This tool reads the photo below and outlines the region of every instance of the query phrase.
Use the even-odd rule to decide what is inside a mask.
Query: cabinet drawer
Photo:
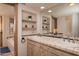
[[[32,45],[28,43],[27,46],[27,56],[32,56]]]
[[[47,46],[42,44],[40,44],[40,55],[43,56],[47,56]]]
[[[71,56],[73,55],[62,50],[50,47],[49,46],[49,50],[50,52],[55,54],[59,56]]]
[[[28,43],[36,46],[40,46],[40,44],[39,43],[28,39],[27,42]]]
[[[43,56],[47,56],[47,50],[41,49],[40,50],[40,55]]]

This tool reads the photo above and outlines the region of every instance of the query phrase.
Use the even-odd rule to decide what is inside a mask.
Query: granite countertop
[[[34,41],[44,44],[45,44],[51,47],[56,47],[54,48],[60,49],[64,51],[66,51],[70,53],[72,53],[76,55],[79,55],[79,44],[74,43],[70,43],[66,41],[64,43],[63,38],[55,38],[51,37],[41,36],[33,35],[35,36],[28,36],[27,38]]]

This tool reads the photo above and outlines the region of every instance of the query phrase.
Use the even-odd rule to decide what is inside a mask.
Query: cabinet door
[[[72,56],[72,54],[69,54],[69,53],[59,49],[49,47],[49,51],[57,56]]]
[[[47,56],[47,50],[42,48],[40,50],[41,53],[39,54],[42,56]]]
[[[28,42],[27,45],[28,45],[27,48],[27,54],[33,56],[39,56],[40,54],[40,44],[36,42],[30,40],[26,41]]]
[[[40,48],[40,55],[43,56],[47,56],[48,55],[47,51],[48,49],[46,45],[42,45],[41,43]]]
[[[35,45],[32,45],[32,52],[33,56],[40,56],[40,49],[39,44]],[[35,44],[36,44],[36,43],[35,42]]]
[[[27,43],[27,55],[30,56],[32,55],[32,47],[30,43]]]
[[[32,41],[32,47],[33,51],[32,49],[33,53],[33,56],[39,56],[40,54],[40,44],[37,42]]]
[[[40,50],[41,56],[56,56],[56,54],[52,53],[53,52],[48,49],[51,48],[46,45],[42,45],[41,43]]]

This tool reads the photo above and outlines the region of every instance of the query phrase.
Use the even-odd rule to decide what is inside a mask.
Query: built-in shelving
[[[46,16],[42,16],[42,31],[48,32],[50,29],[50,18]]]
[[[25,11],[23,11],[23,15],[22,24],[22,29],[25,33],[25,31],[28,32],[32,32],[32,33],[36,31],[37,28],[36,27],[37,24],[36,19],[36,14],[31,12]]]

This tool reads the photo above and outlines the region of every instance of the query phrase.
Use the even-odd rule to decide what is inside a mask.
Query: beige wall
[[[67,30],[68,33],[72,33],[72,15],[70,16],[66,16],[66,20]]]
[[[3,43],[3,47],[6,47],[7,45],[7,38],[8,34],[9,30],[8,32],[9,28],[9,17],[5,16],[2,16],[2,26],[3,24],[2,28],[3,36],[2,34],[3,38],[2,39]]]
[[[60,16],[62,17],[58,17],[58,22],[57,20],[58,26],[57,24],[58,28],[58,32],[65,33],[72,33],[72,16]]]
[[[2,4],[0,4],[0,16],[9,16],[13,15],[14,17],[15,14],[14,7],[8,5]]]

